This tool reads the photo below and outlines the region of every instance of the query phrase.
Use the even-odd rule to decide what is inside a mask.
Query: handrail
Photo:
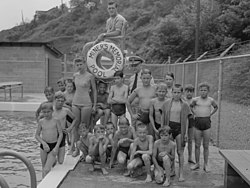
[[[12,156],[21,160],[27,167],[29,171],[30,175],[31,188],[37,188],[37,182],[36,177],[35,170],[31,162],[24,156],[23,156],[20,154],[14,151],[2,151],[4,152],[0,152],[0,157],[3,156]],[[1,182],[2,183],[4,183],[4,180],[6,184],[7,184],[5,180],[0,178],[0,185],[2,186]],[[2,184],[6,187],[2,187],[5,188],[10,188],[8,187],[10,186]]]
[[[1,175],[0,177],[0,187],[3,188],[9,188],[8,184],[7,183],[3,177]]]

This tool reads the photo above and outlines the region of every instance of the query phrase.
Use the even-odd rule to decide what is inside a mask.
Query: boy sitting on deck
[[[56,119],[52,116],[53,110],[53,104],[49,102],[45,102],[41,104],[41,110],[43,114],[43,118],[39,119],[35,137],[38,142],[40,142],[40,154],[42,165],[42,174],[43,178],[49,173],[52,167],[56,162],[56,157],[58,153],[60,143],[61,143],[63,135],[62,133],[62,129],[60,125],[60,121]]]
[[[176,161],[174,161],[175,157],[175,144],[174,142],[170,140],[170,136],[169,131],[170,133],[170,127],[166,126],[159,129],[160,140],[155,141],[153,149],[153,157],[152,157],[154,165],[154,169],[155,179],[156,183],[162,183],[164,179],[164,172],[165,170],[166,178],[166,179],[163,185],[164,186],[169,186],[170,184],[171,162],[172,163]]]
[[[111,120],[117,131],[117,125],[118,117],[125,116],[126,110],[126,104],[128,93],[128,86],[123,83],[123,73],[122,71],[118,71],[114,73],[115,85],[112,85],[110,91],[108,99],[108,103],[111,104]]]
[[[90,169],[88,170],[93,171],[94,171],[94,164],[95,162],[100,160],[101,164],[101,168],[103,175],[109,174],[108,173],[105,167],[106,159],[106,152],[109,141],[107,137],[105,135],[105,127],[102,125],[95,125],[94,128],[94,135],[90,138],[89,143],[89,148],[88,155],[86,158],[86,162],[91,164],[92,165]]]
[[[114,142],[112,149],[110,163],[110,168],[114,167],[113,166],[114,160],[116,156],[116,152],[117,154],[117,159],[118,163],[122,165],[126,165],[127,160],[129,157],[129,152],[131,143],[133,143],[135,138],[136,138],[135,132],[133,127],[130,126],[129,121],[126,117],[121,117],[118,124],[119,128],[118,130],[115,134],[113,140],[113,144]]]
[[[151,86],[150,82],[152,78],[151,73],[151,71],[147,69],[143,69],[141,75],[143,86],[135,89],[129,97],[127,103],[127,107],[132,119],[134,120],[138,120],[147,126],[148,133],[151,135],[154,135],[152,125],[150,125],[149,113],[150,105],[150,101],[156,96],[155,93],[155,87],[153,86]],[[138,114],[134,114],[131,107],[131,103],[133,102],[136,97],[138,97],[139,101],[139,112]]]
[[[135,139],[133,145],[132,143],[130,158],[128,165],[127,164],[128,174],[126,174],[131,176],[136,168],[140,167],[145,164],[147,175],[145,182],[150,182],[152,181],[151,172],[151,159],[153,148],[153,137],[150,135],[148,135],[147,128],[147,126],[142,124],[140,125],[138,125],[136,130],[137,134],[138,137]]]
[[[112,148],[114,144],[114,142],[115,128],[112,122],[107,122],[106,127],[105,125],[106,129],[106,136],[109,140],[108,146],[107,149],[107,153],[106,151],[107,155],[107,161],[110,160],[112,149]]]
[[[211,117],[218,109],[218,107],[214,99],[208,96],[209,90],[210,92],[210,87],[208,83],[200,83],[198,89],[199,87],[200,96],[197,97],[193,99],[192,103],[190,104],[191,110],[192,110],[195,117],[195,129],[194,133],[195,143],[195,156],[196,164],[190,168],[193,170],[195,170],[200,168],[200,151],[201,141],[203,138],[204,158],[204,165],[203,170],[208,173],[208,164],[209,146],[211,122]],[[212,109],[213,106],[213,111]]]

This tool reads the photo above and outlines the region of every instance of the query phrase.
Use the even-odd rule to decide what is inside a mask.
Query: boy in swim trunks
[[[158,131],[161,126],[161,117],[162,113],[161,110],[162,106],[166,100],[167,89],[167,85],[166,84],[162,82],[163,83],[159,83],[156,87],[156,91],[157,97],[153,99],[151,99],[150,106],[150,112],[149,116],[150,122],[153,128],[154,132],[154,138],[158,139],[159,138],[159,134]]]
[[[165,170],[166,178],[166,179],[163,185],[164,186],[169,186],[170,184],[170,177],[171,167],[171,163],[174,163],[175,155],[175,146],[176,146],[174,142],[170,140],[170,136],[169,131],[170,131],[170,127],[166,126],[159,129],[160,140],[155,141],[153,149],[153,155],[152,159],[154,164],[155,176],[155,181],[158,183],[162,183],[164,178],[164,172]]]
[[[132,119],[135,120],[137,120],[148,126],[147,130],[150,135],[154,135],[152,125],[148,124],[150,123],[149,115],[150,101],[156,96],[155,91],[155,87],[150,84],[150,80],[152,79],[151,72],[151,71],[147,69],[143,69],[141,75],[143,86],[135,89],[129,97],[127,103],[127,107]],[[134,114],[131,107],[131,103],[133,102],[136,97],[138,97],[139,101],[139,112],[136,114]]]
[[[194,119],[193,115],[189,117],[187,130],[188,140],[188,162],[194,164],[196,163],[192,160],[192,143],[194,135]],[[189,84],[185,86],[185,96],[184,98],[185,100],[188,104],[189,106],[192,102],[192,101],[194,94],[194,89],[195,89],[193,85]]]
[[[85,123],[81,123],[79,126],[80,139],[81,140],[77,141],[76,145],[78,149],[78,150],[82,152],[82,156],[80,157],[80,161],[85,161],[88,154],[89,147],[89,143],[91,136],[93,136],[89,131],[87,128],[86,124]]]
[[[136,135],[133,127],[131,127],[127,118],[125,117],[121,117],[118,124],[119,128],[118,130],[115,134],[113,140],[113,145],[111,155],[110,164],[110,168],[114,167],[113,166],[114,160],[116,156],[116,152],[117,154],[117,160],[119,164],[124,165],[126,164],[127,160],[129,157],[129,152],[131,143],[133,143],[135,138],[136,138]]]
[[[56,162],[56,157],[58,153],[60,143],[61,143],[63,135],[62,133],[62,129],[60,125],[60,122],[52,116],[53,110],[53,104],[49,102],[45,102],[41,104],[41,110],[43,114],[43,118],[39,119],[35,137],[36,139],[40,144],[40,154],[42,165],[42,174],[43,178],[49,173],[52,167]]]
[[[111,121],[114,125],[117,131],[117,125],[118,117],[123,116],[125,116],[126,110],[126,104],[128,93],[128,86],[123,83],[123,73],[122,71],[118,71],[114,73],[115,85],[111,86],[111,87],[108,99],[108,103],[111,104]]]
[[[211,117],[218,109],[218,107],[214,99],[208,96],[209,90],[210,92],[210,87],[208,83],[202,83],[198,86],[199,90],[200,96],[194,98],[190,106],[192,110],[195,117],[195,129],[194,133],[195,143],[195,156],[196,164],[190,168],[193,170],[199,169],[200,165],[200,151],[201,141],[203,138],[204,159],[204,166],[203,168],[205,172],[208,172],[208,165],[209,145],[210,135],[211,121]],[[212,109],[213,106],[213,111]]]
[[[130,158],[128,165],[127,164],[128,174],[126,175],[132,175],[135,169],[144,165],[145,165],[146,169],[147,175],[145,182],[150,182],[152,181],[151,172],[151,159],[153,148],[153,137],[150,135],[148,135],[147,128],[147,126],[142,124],[137,126],[137,131],[136,129],[137,135],[138,137],[135,139],[133,145],[132,143]]]
[[[189,116],[191,116],[191,111],[188,104],[182,99],[183,89],[181,85],[179,84],[174,84],[172,92],[173,97],[165,102],[162,107],[162,125],[164,126],[168,126],[170,127],[170,131],[174,140],[176,141],[177,147],[177,151],[179,162],[179,177],[178,181],[184,181],[183,173],[184,159],[184,154],[183,156],[185,144],[187,138],[186,131],[187,124]],[[174,171],[175,167],[174,166],[175,163],[172,163],[172,170],[171,175],[174,175]]]
[[[110,105],[108,103],[108,98],[109,94],[106,92],[107,88],[107,84],[103,82],[101,82],[98,84],[97,101],[96,108],[96,112],[94,118],[94,125],[100,118],[101,118],[101,123],[101,124],[106,125],[110,117]],[[103,116],[103,118],[102,119],[101,117]]]
[[[54,108],[53,117],[59,120],[63,131],[63,138],[60,144],[59,149],[58,156],[58,160],[59,164],[62,164],[64,160],[65,155],[65,151],[66,139],[67,137],[71,132],[76,123],[76,120],[74,115],[68,108],[62,107],[64,106],[64,102],[66,101],[64,93],[60,92],[62,91],[57,91],[55,95]],[[70,127],[67,127],[67,117],[70,117],[72,120]]]
[[[95,161],[99,161],[100,159],[101,164],[101,168],[103,175],[109,174],[108,173],[105,167],[106,159],[106,152],[109,141],[105,134],[105,127],[102,125],[95,125],[94,128],[94,135],[90,138],[89,143],[89,149],[88,154],[86,158],[86,162],[92,164],[91,168],[88,170],[93,171],[95,170],[94,165]]]

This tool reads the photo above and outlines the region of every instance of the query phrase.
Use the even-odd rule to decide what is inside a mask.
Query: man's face
[[[110,16],[111,17],[115,16],[117,13],[117,9],[116,4],[111,4],[113,5],[108,5],[108,9],[107,7],[108,11],[108,12]]]
[[[138,65],[131,65],[132,69],[134,73],[138,73],[141,69],[141,64],[136,64]]]

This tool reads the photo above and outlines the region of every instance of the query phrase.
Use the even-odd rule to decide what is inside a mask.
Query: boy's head
[[[172,72],[168,72],[167,74],[166,72],[165,81],[168,87],[172,87],[173,86],[174,78],[174,74]]]
[[[148,69],[143,69],[141,75],[141,79],[144,87],[145,86],[149,86],[150,84],[151,78],[152,80],[151,71]]]
[[[88,134],[88,130],[86,126],[86,123],[81,123],[79,126],[79,132],[82,137],[86,137]]]
[[[45,96],[48,101],[49,102],[53,102],[54,98],[54,94],[55,94],[53,87],[47,86],[46,88],[45,86],[44,92]]]
[[[170,127],[169,126],[166,126],[162,127],[158,130],[159,132],[160,139],[165,142],[169,141],[170,137],[169,133],[170,131]]]
[[[76,89],[75,83],[74,83],[72,79],[68,79],[70,80],[67,80],[66,85],[66,89],[68,93],[71,93],[75,91]]]
[[[192,99],[193,97],[195,88],[194,87],[192,84],[189,84],[185,86],[185,95],[187,99]]]
[[[167,93],[167,85],[163,82],[159,82],[161,83],[157,84],[156,91],[158,98],[165,98],[165,97]]]
[[[115,84],[121,84],[123,80],[123,76],[124,76],[122,71],[116,71],[114,74]]]
[[[198,87],[199,89],[200,95],[202,98],[206,98],[207,97],[210,90],[210,85],[206,82],[202,82],[204,83],[200,83]]]
[[[66,99],[64,93],[60,91],[59,91],[55,93],[55,107],[58,109],[62,108]]]
[[[66,83],[64,78],[60,78],[57,82],[57,85],[60,91],[64,92],[66,88]]]
[[[97,137],[98,137],[105,134],[105,126],[101,125],[102,124],[98,124],[94,126],[94,132]]]
[[[138,137],[141,141],[145,140],[148,133],[147,126],[143,124],[141,124],[137,126],[136,131]]]
[[[98,89],[99,93],[103,94],[104,93],[106,92],[107,88],[107,84],[103,82],[99,82]]]
[[[183,87],[179,84],[174,84],[172,92],[173,96],[173,99],[176,101],[180,100],[183,92]]]
[[[129,125],[129,120],[125,117],[120,117],[118,124],[119,128],[119,130],[120,130],[122,134],[127,134],[130,124]]]
[[[106,133],[107,135],[114,134],[115,130],[115,127],[113,123],[111,122],[107,122],[106,127]]]
[[[41,104],[41,110],[42,112],[44,117],[47,118],[52,117],[53,108],[53,104],[50,102],[45,102]]]

